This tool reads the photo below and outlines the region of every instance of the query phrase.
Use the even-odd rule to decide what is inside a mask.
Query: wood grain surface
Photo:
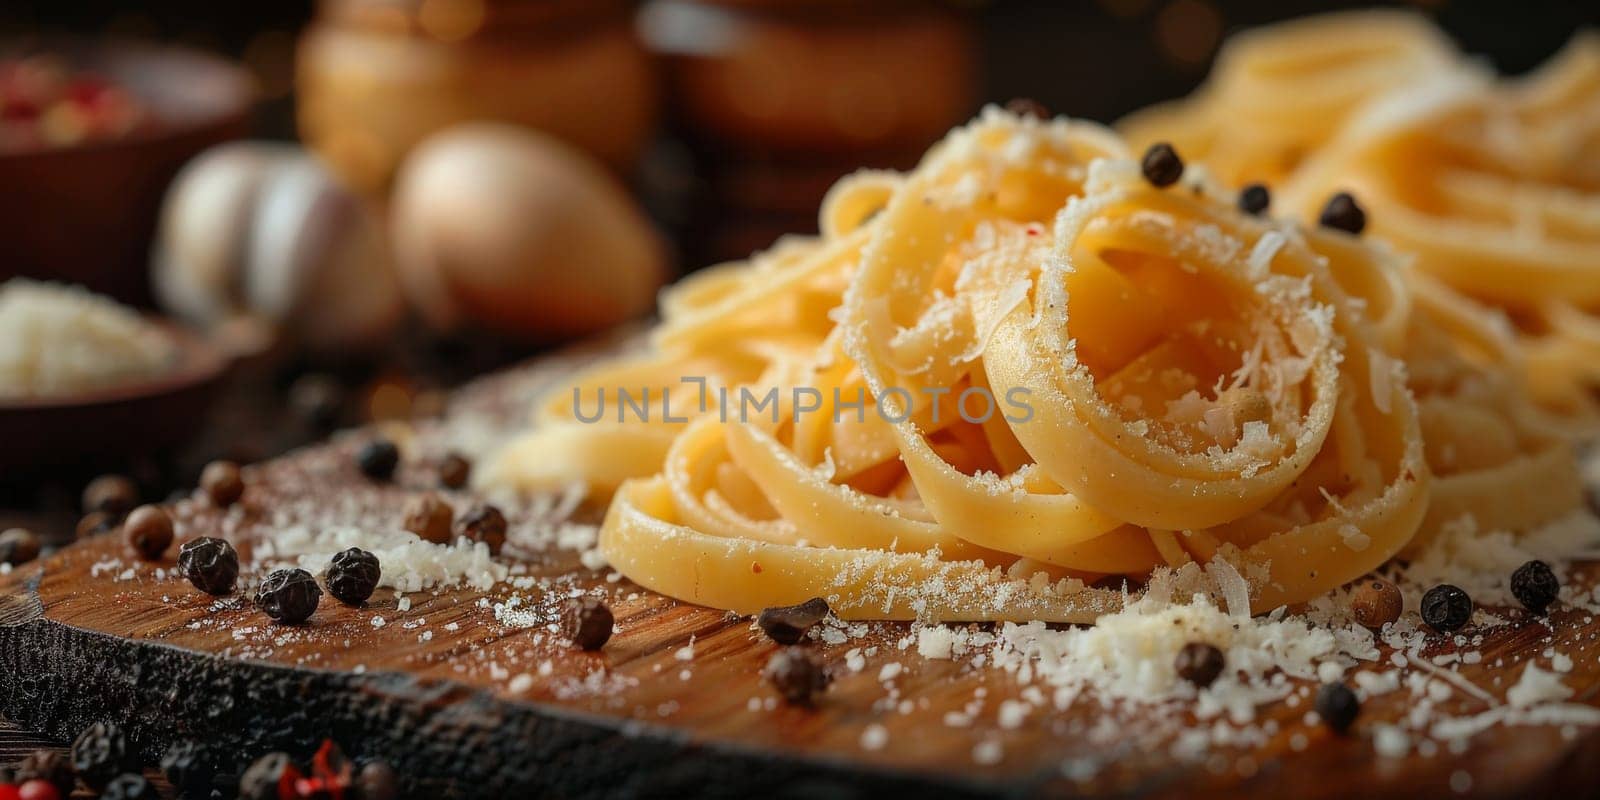
[[[348,608],[327,597],[307,626],[275,626],[240,594],[218,600],[195,591],[173,571],[176,545],[159,564],[138,563],[115,536],[85,540],[0,578],[0,713],[58,742],[99,718],[122,721],[152,760],[170,742],[187,736],[213,742],[242,762],[275,748],[306,755],[328,736],[357,758],[382,757],[398,765],[411,797],[750,797],[853,797],[909,792],[932,797],[1119,796],[1293,797],[1594,794],[1600,785],[1600,738],[1586,730],[1493,727],[1462,750],[1379,758],[1370,740],[1371,725],[1409,712],[1409,692],[1395,692],[1370,699],[1352,736],[1339,737],[1305,720],[1305,708],[1279,704],[1259,710],[1278,730],[1262,748],[1218,750],[1197,764],[1178,761],[1155,733],[1166,721],[1119,712],[1117,742],[1094,745],[1083,732],[1104,712],[1080,702],[1064,712],[1038,712],[1011,729],[998,723],[997,708],[1022,690],[1011,674],[962,662],[927,660],[901,645],[908,626],[886,622],[861,626],[844,643],[814,645],[839,676],[815,709],[785,706],[759,676],[775,646],[746,620],[683,604],[581,567],[576,552],[550,547],[518,550],[521,588],[410,593],[407,611],[383,588],[365,608]],[[437,486],[427,460],[465,420],[481,430],[520,423],[532,390],[590,357],[592,351],[495,376],[460,391],[445,421],[420,424],[405,438],[406,459],[393,485],[372,483],[354,468],[350,454],[369,434],[357,431],[250,469],[244,508],[227,514],[198,501],[179,505],[180,537],[226,534],[244,549],[295,524],[398,524],[406,497]],[[1572,657],[1576,701],[1594,703],[1600,682],[1600,626],[1579,611],[1562,610],[1546,625],[1509,626],[1485,633],[1482,664],[1460,667],[1461,674],[1502,697],[1522,661],[1552,646]],[[561,599],[577,591],[603,591],[617,616],[617,634],[599,654],[576,651],[550,627]],[[1482,702],[1460,692],[1440,707],[1457,714],[1483,710]],[[498,620],[493,605],[520,595],[522,619]],[[515,530],[531,527],[532,504],[507,509]],[[944,719],[953,710],[972,711],[972,724],[953,728]],[[861,651],[860,670],[843,668],[851,650]],[[896,678],[879,680],[884,664],[902,665]],[[459,511],[475,498],[446,492]],[[1099,764],[1093,774],[1063,767]]]

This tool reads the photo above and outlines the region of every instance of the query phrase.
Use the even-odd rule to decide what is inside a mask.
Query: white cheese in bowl
[[[178,358],[178,345],[166,331],[143,318],[137,311],[81,288],[17,278],[0,284],[0,399],[63,397],[92,391],[109,389],[135,381],[152,378],[172,369]]]

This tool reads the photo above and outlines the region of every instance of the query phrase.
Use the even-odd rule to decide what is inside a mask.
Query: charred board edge
[[[557,798],[777,797],[782,798],[870,798],[884,793],[928,798],[1010,798],[1054,794],[1065,788],[1050,776],[1021,776],[1003,785],[868,768],[855,764],[701,742],[664,727],[500,698],[484,690],[392,672],[360,674],[300,668],[235,659],[80,629],[44,617],[0,626],[0,714],[57,741],[68,741],[93,721],[116,721],[139,744],[147,763],[154,763],[169,744],[183,738],[205,742],[236,763],[278,749],[305,758],[326,738],[333,738],[357,759],[385,758],[405,777],[406,798],[544,797]],[[8,602],[27,602],[13,594]]]

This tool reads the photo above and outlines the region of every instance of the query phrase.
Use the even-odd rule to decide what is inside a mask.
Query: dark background
[[[1201,82],[1220,39],[1239,29],[1319,11],[1386,5],[1414,8],[1434,18],[1466,51],[1487,57],[1500,71],[1525,72],[1553,53],[1581,27],[1600,24],[1600,3],[1592,0],[1431,0],[1388,4],[1287,0],[947,0],[942,4],[972,14],[983,43],[983,99],[994,101],[1028,95],[1067,115],[1110,121],[1150,102],[1184,94]],[[241,58],[258,74],[267,97],[260,132],[275,136],[292,137],[293,36],[313,15],[313,0],[166,0],[136,4],[123,0],[5,0],[0,5],[0,34],[113,32],[196,45]]]

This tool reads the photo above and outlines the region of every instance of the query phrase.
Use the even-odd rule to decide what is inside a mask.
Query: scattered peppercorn
[[[325,579],[329,593],[342,603],[352,606],[361,606],[373,595],[381,576],[380,562],[374,554],[359,548],[350,548],[334,555],[327,570]]]
[[[145,505],[134,509],[128,516],[123,526],[126,541],[142,558],[152,561],[160,560],[174,539],[174,526],[171,517],[163,508],[153,505]]]
[[[110,532],[117,529],[123,519],[123,515],[102,511],[96,511],[88,514],[81,518],[75,529],[75,536],[79,539],[84,539]]]
[[[757,617],[757,624],[769,637],[780,644],[791,645],[798,643],[812,627],[816,625],[830,613],[830,609],[826,601],[820,597],[815,597],[796,605],[763,609]]]
[[[1469,621],[1474,609],[1473,603],[1467,593],[1454,585],[1442,584],[1429,589],[1424,595],[1421,602],[1421,614],[1425,623],[1436,630],[1442,632],[1454,631],[1462,627]]]
[[[820,660],[807,649],[796,646],[789,646],[780,650],[770,658],[764,670],[764,676],[788,703],[798,705],[809,705],[817,694],[825,690],[832,680]]]
[[[459,489],[465,486],[470,478],[471,464],[467,459],[456,453],[447,454],[439,463],[438,468],[439,479],[442,486],[449,489]]]
[[[1533,614],[1544,614],[1550,605],[1556,601],[1560,588],[1559,581],[1547,563],[1539,560],[1532,560],[1517,568],[1511,576],[1511,592]]]
[[[1190,642],[1181,648],[1176,656],[1174,666],[1179,677],[1190,682],[1198,688],[1204,688],[1212,684],[1221,674],[1225,666],[1225,658],[1221,650],[1211,644],[1202,642]]]
[[[259,587],[255,601],[271,619],[286,624],[298,624],[308,619],[316,610],[323,592],[311,574],[303,569],[293,568],[276,570]]]
[[[199,742],[188,740],[174,742],[164,753],[160,762],[161,771],[171,785],[179,791],[180,795],[188,797],[204,797],[209,794],[216,771],[216,765],[208,748]]]
[[[1270,206],[1270,191],[1266,185],[1259,183],[1251,183],[1242,188],[1238,197],[1238,208],[1242,211],[1253,216],[1258,216],[1265,212]]]
[[[399,462],[399,450],[392,441],[380,438],[368,442],[360,448],[356,455],[356,463],[362,473],[374,480],[387,481],[392,479]]]
[[[17,789],[17,800],[61,800],[71,792],[64,792],[48,781],[36,779],[24,782]]]
[[[1184,164],[1172,146],[1164,141],[1151,145],[1146,151],[1141,162],[1141,169],[1144,176],[1153,186],[1165,188],[1180,180],[1184,170]]]
[[[1323,226],[1343,231],[1352,234],[1360,234],[1365,227],[1366,217],[1365,213],[1350,193],[1340,192],[1329,198],[1320,215],[1319,223]]]
[[[1380,578],[1374,577],[1357,583],[1351,598],[1351,610],[1353,618],[1361,625],[1373,630],[1381,630],[1384,625],[1398,620],[1404,608],[1404,601],[1400,590],[1393,583]]]
[[[399,795],[398,777],[394,770],[386,761],[372,761],[363,766],[358,775],[357,784],[360,800],[395,800]]]
[[[41,781],[55,788],[62,797],[70,795],[77,780],[66,757],[54,751],[39,750],[24,758],[16,767],[16,781],[24,785],[31,781]]]
[[[178,565],[180,571],[198,590],[214,595],[227,595],[233,590],[240,570],[237,552],[230,543],[220,538],[202,537],[187,541],[180,549]]]
[[[159,800],[160,795],[142,774],[127,773],[118,776],[107,784],[100,795],[101,800]]]
[[[299,419],[317,432],[332,431],[339,423],[344,414],[347,392],[344,386],[335,378],[326,374],[310,373],[297,378],[290,387],[288,393],[289,406]]]
[[[1047,106],[1032,98],[1018,97],[1007,101],[1004,106],[1005,110],[1022,117],[1030,117],[1042,120],[1049,120],[1052,116]]]
[[[40,538],[32,531],[20,528],[12,528],[0,533],[0,563],[19,565],[30,562],[39,556],[41,549]]]
[[[1320,687],[1315,697],[1315,709],[1326,726],[1338,733],[1345,733],[1353,723],[1360,711],[1360,703],[1354,692],[1343,683],[1328,683]]]
[[[139,491],[133,481],[121,475],[104,475],[94,479],[85,488],[82,498],[83,513],[106,512],[118,517],[128,514],[139,502]]]
[[[297,776],[299,772],[288,754],[275,752],[260,757],[248,767],[241,777],[239,785],[239,800],[280,800],[279,788],[285,773]]]
[[[245,487],[238,464],[230,461],[212,461],[203,469],[200,480],[200,486],[214,505],[218,507],[228,507],[238,501],[243,495]]]
[[[428,493],[411,498],[405,506],[403,528],[427,541],[439,544],[446,544],[450,541],[454,514],[452,507],[436,494]]]
[[[493,505],[480,504],[469,510],[458,523],[458,535],[472,541],[485,543],[492,554],[498,555],[506,542],[508,527],[507,521],[503,513]]]
[[[615,616],[603,600],[592,596],[581,596],[566,600],[561,619],[563,634],[581,649],[591,651],[601,649],[613,634]]]
[[[131,759],[127,739],[119,726],[108,722],[97,722],[82,731],[72,745],[70,752],[71,764],[79,779],[91,788],[98,790],[104,787],[119,774],[138,767],[137,761]]]

